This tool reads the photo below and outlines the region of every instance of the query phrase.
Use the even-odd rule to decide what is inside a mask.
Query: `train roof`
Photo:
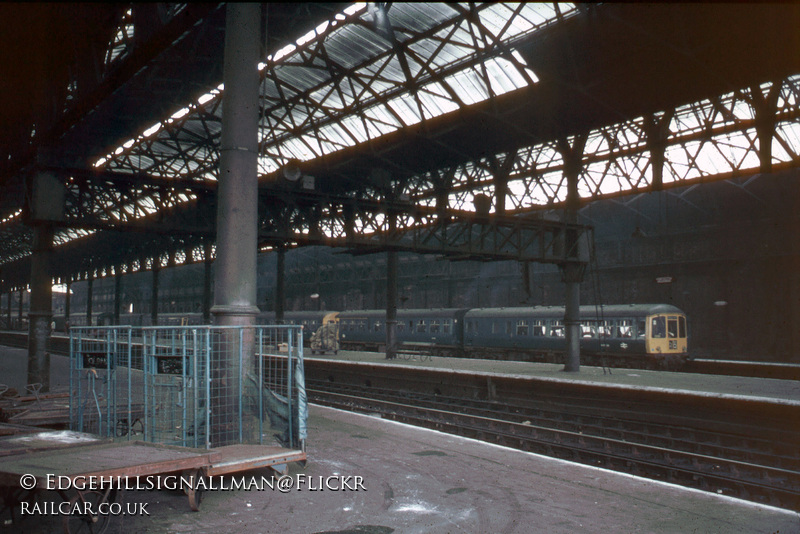
[[[668,304],[630,304],[626,305],[605,305],[601,306],[585,305],[580,307],[580,317],[585,318],[643,317],[647,315],[668,313],[673,314],[684,314],[679,308]],[[538,318],[549,318],[554,317],[563,319],[565,308],[561,306],[536,306],[529,307],[476,308],[470,310],[465,314],[465,318],[473,318],[490,316],[495,317],[518,317],[522,315]]]
[[[434,308],[432,309],[397,309],[397,316],[401,318],[410,317],[452,317],[460,313],[466,312],[468,308]],[[386,309],[375,309],[371,310],[356,310],[339,312],[338,319],[359,318],[385,318],[386,314]]]

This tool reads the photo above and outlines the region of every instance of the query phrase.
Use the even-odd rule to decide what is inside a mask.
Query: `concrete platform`
[[[224,534],[288,532],[341,534],[531,532],[753,533],[800,533],[800,514],[558,460],[362,415],[312,405],[310,410],[307,467],[290,465],[290,486],[286,492],[260,484],[263,489],[231,489],[233,478],[216,479],[216,489],[206,492],[199,512],[190,512],[188,500],[180,491],[127,490],[122,495],[123,511],[143,505],[146,513],[113,518],[108,532],[121,533],[169,532],[196,532]],[[652,387],[659,377],[643,371],[617,372],[609,378],[586,367],[579,377],[564,374],[554,366],[536,371],[556,379],[583,380],[613,380],[615,376],[631,384]],[[4,532],[25,533],[62,532],[61,516],[36,517],[0,529]],[[21,365],[20,350],[1,348],[0,371],[9,379],[8,370]],[[489,362],[492,368],[523,373],[539,368],[535,363]],[[272,470],[261,469],[235,475],[240,480],[271,480]],[[485,364],[473,361],[434,359],[419,365]],[[64,357],[53,356],[54,370],[64,364]]]
[[[525,453],[367,416],[312,405],[309,422],[309,464],[304,469],[293,465],[290,470],[294,486],[288,490],[220,490],[206,492],[199,512],[190,512],[185,497],[174,491],[125,491],[123,503],[146,503],[147,516],[113,517],[109,533],[182,532],[225,534],[292,532],[377,534],[400,533],[687,533],[800,533],[799,514]],[[28,519],[14,532],[41,532],[41,524]],[[350,477],[350,490],[319,489],[320,476],[334,487],[344,487],[343,477]],[[269,476],[266,470],[255,470],[244,476]],[[51,520],[52,532],[59,532],[58,525]]]
[[[389,362],[382,353],[350,351],[341,351],[336,355],[316,355],[304,354],[306,360],[352,361],[383,365],[411,366],[426,369],[436,369],[516,376],[534,377],[540,380],[569,382],[667,392],[681,392],[718,397],[766,399],[776,403],[800,406],[800,381],[659,371],[621,369],[615,368],[609,371],[599,367],[581,366],[580,373],[567,373],[562,371],[563,365],[543,363],[420,356],[401,356]]]

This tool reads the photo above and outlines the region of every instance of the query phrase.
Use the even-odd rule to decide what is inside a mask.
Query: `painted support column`
[[[160,266],[160,257],[154,257],[153,260],[152,276],[150,309],[151,315],[151,325],[155,326],[158,325],[158,311],[160,280],[159,282]]]
[[[276,324],[282,324],[284,319],[285,291],[285,249],[282,245],[277,248],[276,269],[275,304]]]
[[[755,126],[759,143],[758,153],[760,162],[760,173],[772,173],[772,144],[775,133],[777,106],[778,98],[782,84],[778,82],[773,84],[765,98],[759,86],[755,86],[751,88],[752,101],[755,109]]]
[[[650,154],[652,174],[652,190],[659,191],[663,189],[663,175],[666,153],[667,142],[670,132],[669,127],[675,112],[671,110],[659,117],[652,114],[645,117],[644,126],[646,137],[646,144]]]
[[[398,267],[398,254],[396,250],[389,250],[387,253],[387,285],[386,289],[387,293],[386,308],[386,359],[395,359],[397,351],[397,340],[396,336],[397,324],[397,289]]]
[[[29,327],[27,384],[42,383],[41,391],[45,392],[50,390],[50,355],[47,348],[51,332],[52,306],[52,280],[50,274],[50,266],[53,243],[53,227],[48,224],[38,224],[34,228],[31,264],[31,296],[29,312]]]
[[[232,3],[227,5],[223,77],[225,91],[223,100],[218,197],[214,306],[211,310],[216,326],[253,326],[257,313],[257,264],[258,190],[257,171],[259,103],[258,98],[259,76],[258,67],[261,38],[261,3]],[[220,335],[211,362],[211,420],[209,436],[212,448],[238,442],[253,442],[259,438],[256,414],[246,412],[248,407],[259,405],[253,398],[253,384],[246,378],[255,376],[254,353],[255,338],[253,328],[243,330],[243,337],[233,330]]]
[[[19,296],[18,319],[18,324],[17,329],[21,329],[23,314],[23,308],[24,294],[25,290],[20,288],[19,292]]]
[[[69,321],[71,310],[71,290],[72,280],[69,280],[66,285],[65,304],[65,323],[66,325]]]
[[[118,265],[116,268],[115,266],[114,289],[114,303],[113,316],[115,325],[119,325],[120,323],[121,293],[122,293],[122,273],[121,269]]]
[[[93,293],[94,273],[91,269],[88,274],[87,281],[87,292],[86,315],[86,326],[92,326],[92,315]]]
[[[566,296],[564,321],[566,334],[566,351],[564,371],[569,372],[580,372],[580,286],[583,276],[584,266],[576,261],[578,257],[579,236],[576,231],[567,231],[565,237],[565,262],[559,265],[565,285],[565,292]],[[582,155],[586,139],[586,135],[580,135],[575,138],[571,147],[566,139],[559,140],[559,148],[564,160],[564,174],[567,181],[567,193],[564,218],[567,224],[577,224],[580,201],[578,189],[578,182],[582,166]]]
[[[203,296],[203,324],[211,324],[212,273],[212,265],[213,261],[212,254],[212,247],[211,243],[204,243],[204,273]]]
[[[11,322],[12,306],[13,290],[10,290],[7,296],[7,325],[8,329],[11,329]]]

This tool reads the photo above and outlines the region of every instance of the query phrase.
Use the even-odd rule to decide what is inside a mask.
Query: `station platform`
[[[368,416],[312,405],[309,419],[308,466],[290,466],[290,474],[295,484],[284,493],[276,489],[224,490],[232,484],[230,477],[216,490],[206,492],[198,512],[191,512],[182,494],[166,491],[125,491],[121,499],[127,510],[136,503],[145,504],[147,514],[112,518],[108,533],[182,532],[228,534],[280,532],[358,534],[421,533],[607,533],[611,532],[644,533],[800,533],[800,515],[792,512],[553,459]],[[42,532],[41,524],[30,518],[15,527],[15,532]],[[255,470],[238,476],[271,476],[267,470]],[[62,532],[54,522],[52,532]]]
[[[665,533],[702,532],[707,533],[800,532],[800,514],[788,511],[520,451],[364,415],[311,405],[308,425],[307,466],[290,465],[291,487],[283,491],[262,484],[235,490],[232,476],[205,493],[199,512],[191,512],[185,496],[177,491],[127,490],[122,495],[123,510],[139,510],[136,514],[112,518],[108,532],[205,532],[219,534],[254,532],[352,533],[357,534],[503,532],[507,533],[640,532]],[[621,382],[638,387],[666,387],[659,377],[678,374],[615,370],[610,376],[592,368],[584,368],[579,376],[566,375],[553,365],[434,358],[430,361],[394,361],[389,365],[434,365],[455,371],[489,365],[487,372],[534,373],[545,378]],[[0,347],[0,375],[15,387],[24,387],[25,350]],[[63,532],[60,517],[26,517],[21,523],[0,525],[1,532]],[[53,355],[51,359],[51,374],[56,384],[65,375],[66,357]],[[734,394],[762,394],[745,380],[744,386],[719,386],[714,390]],[[379,354],[340,353],[335,358],[385,362]],[[261,469],[235,475],[242,480],[271,478],[271,470]]]
[[[625,388],[667,393],[672,392],[719,398],[754,399],[788,405],[800,406],[800,381],[691,373],[614,368],[604,370],[600,367],[581,366],[579,374],[563,372],[563,365],[544,363],[412,355],[400,355],[392,360],[386,360],[384,353],[352,351],[339,351],[337,355],[311,355],[306,350],[305,361],[320,360],[353,362],[392,366],[409,366],[421,369],[533,378],[542,381],[575,383],[602,387]]]

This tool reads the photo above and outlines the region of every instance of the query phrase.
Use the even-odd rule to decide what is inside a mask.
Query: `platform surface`
[[[688,392],[699,395],[768,399],[775,402],[800,405],[800,381],[674,372],[614,368],[609,371],[599,367],[581,366],[579,373],[569,373],[562,371],[564,365],[543,363],[439,357],[401,356],[393,360],[386,360],[383,353],[351,351],[340,351],[337,355],[305,355],[306,362],[321,359],[335,361],[348,361],[387,365],[411,366],[423,369],[435,369],[532,377],[543,380],[561,381],[592,384],[613,387],[640,388],[662,391]]]
[[[304,469],[292,463],[290,470],[294,485],[288,492],[268,489],[206,491],[199,513],[190,513],[184,497],[166,492],[125,492],[127,502],[146,502],[149,515],[113,519],[109,533],[182,532],[226,534],[257,533],[345,533],[364,534],[415,533],[720,533],[800,533],[800,516],[795,513],[553,459],[384,420],[312,405],[309,420],[309,464]],[[319,480],[333,480],[336,488],[348,476],[350,487],[356,486],[356,477],[361,477],[363,488],[343,490],[320,489]],[[269,476],[266,468],[249,472],[246,476]]]
[[[199,512],[191,512],[185,495],[175,491],[124,491],[123,503],[145,503],[147,514],[113,518],[108,533],[192,532],[221,534],[264,533],[329,533],[378,534],[401,533],[578,533],[688,533],[800,533],[800,515],[792,512],[509,449],[362,415],[311,405],[306,468],[290,464],[291,487],[285,492],[267,487],[230,490],[232,477],[272,477],[267,467],[224,477],[228,484],[205,492]],[[674,380],[678,374],[615,370],[610,377],[585,366],[579,376],[566,375],[555,366],[509,362],[489,362],[492,371],[523,375],[531,371],[553,379],[615,381],[643,387],[668,387],[660,380]],[[44,522],[30,517],[1,531],[20,533],[61,532],[61,518],[46,518]],[[773,381],[732,378],[735,384],[716,388],[730,394],[761,394]],[[483,363],[435,358],[418,364],[460,369]],[[696,387],[706,392],[715,389],[702,381],[715,382],[700,374]],[[347,353],[340,353],[336,358],[348,358]],[[324,486],[329,480],[336,489]],[[372,355],[377,364],[381,355]]]

